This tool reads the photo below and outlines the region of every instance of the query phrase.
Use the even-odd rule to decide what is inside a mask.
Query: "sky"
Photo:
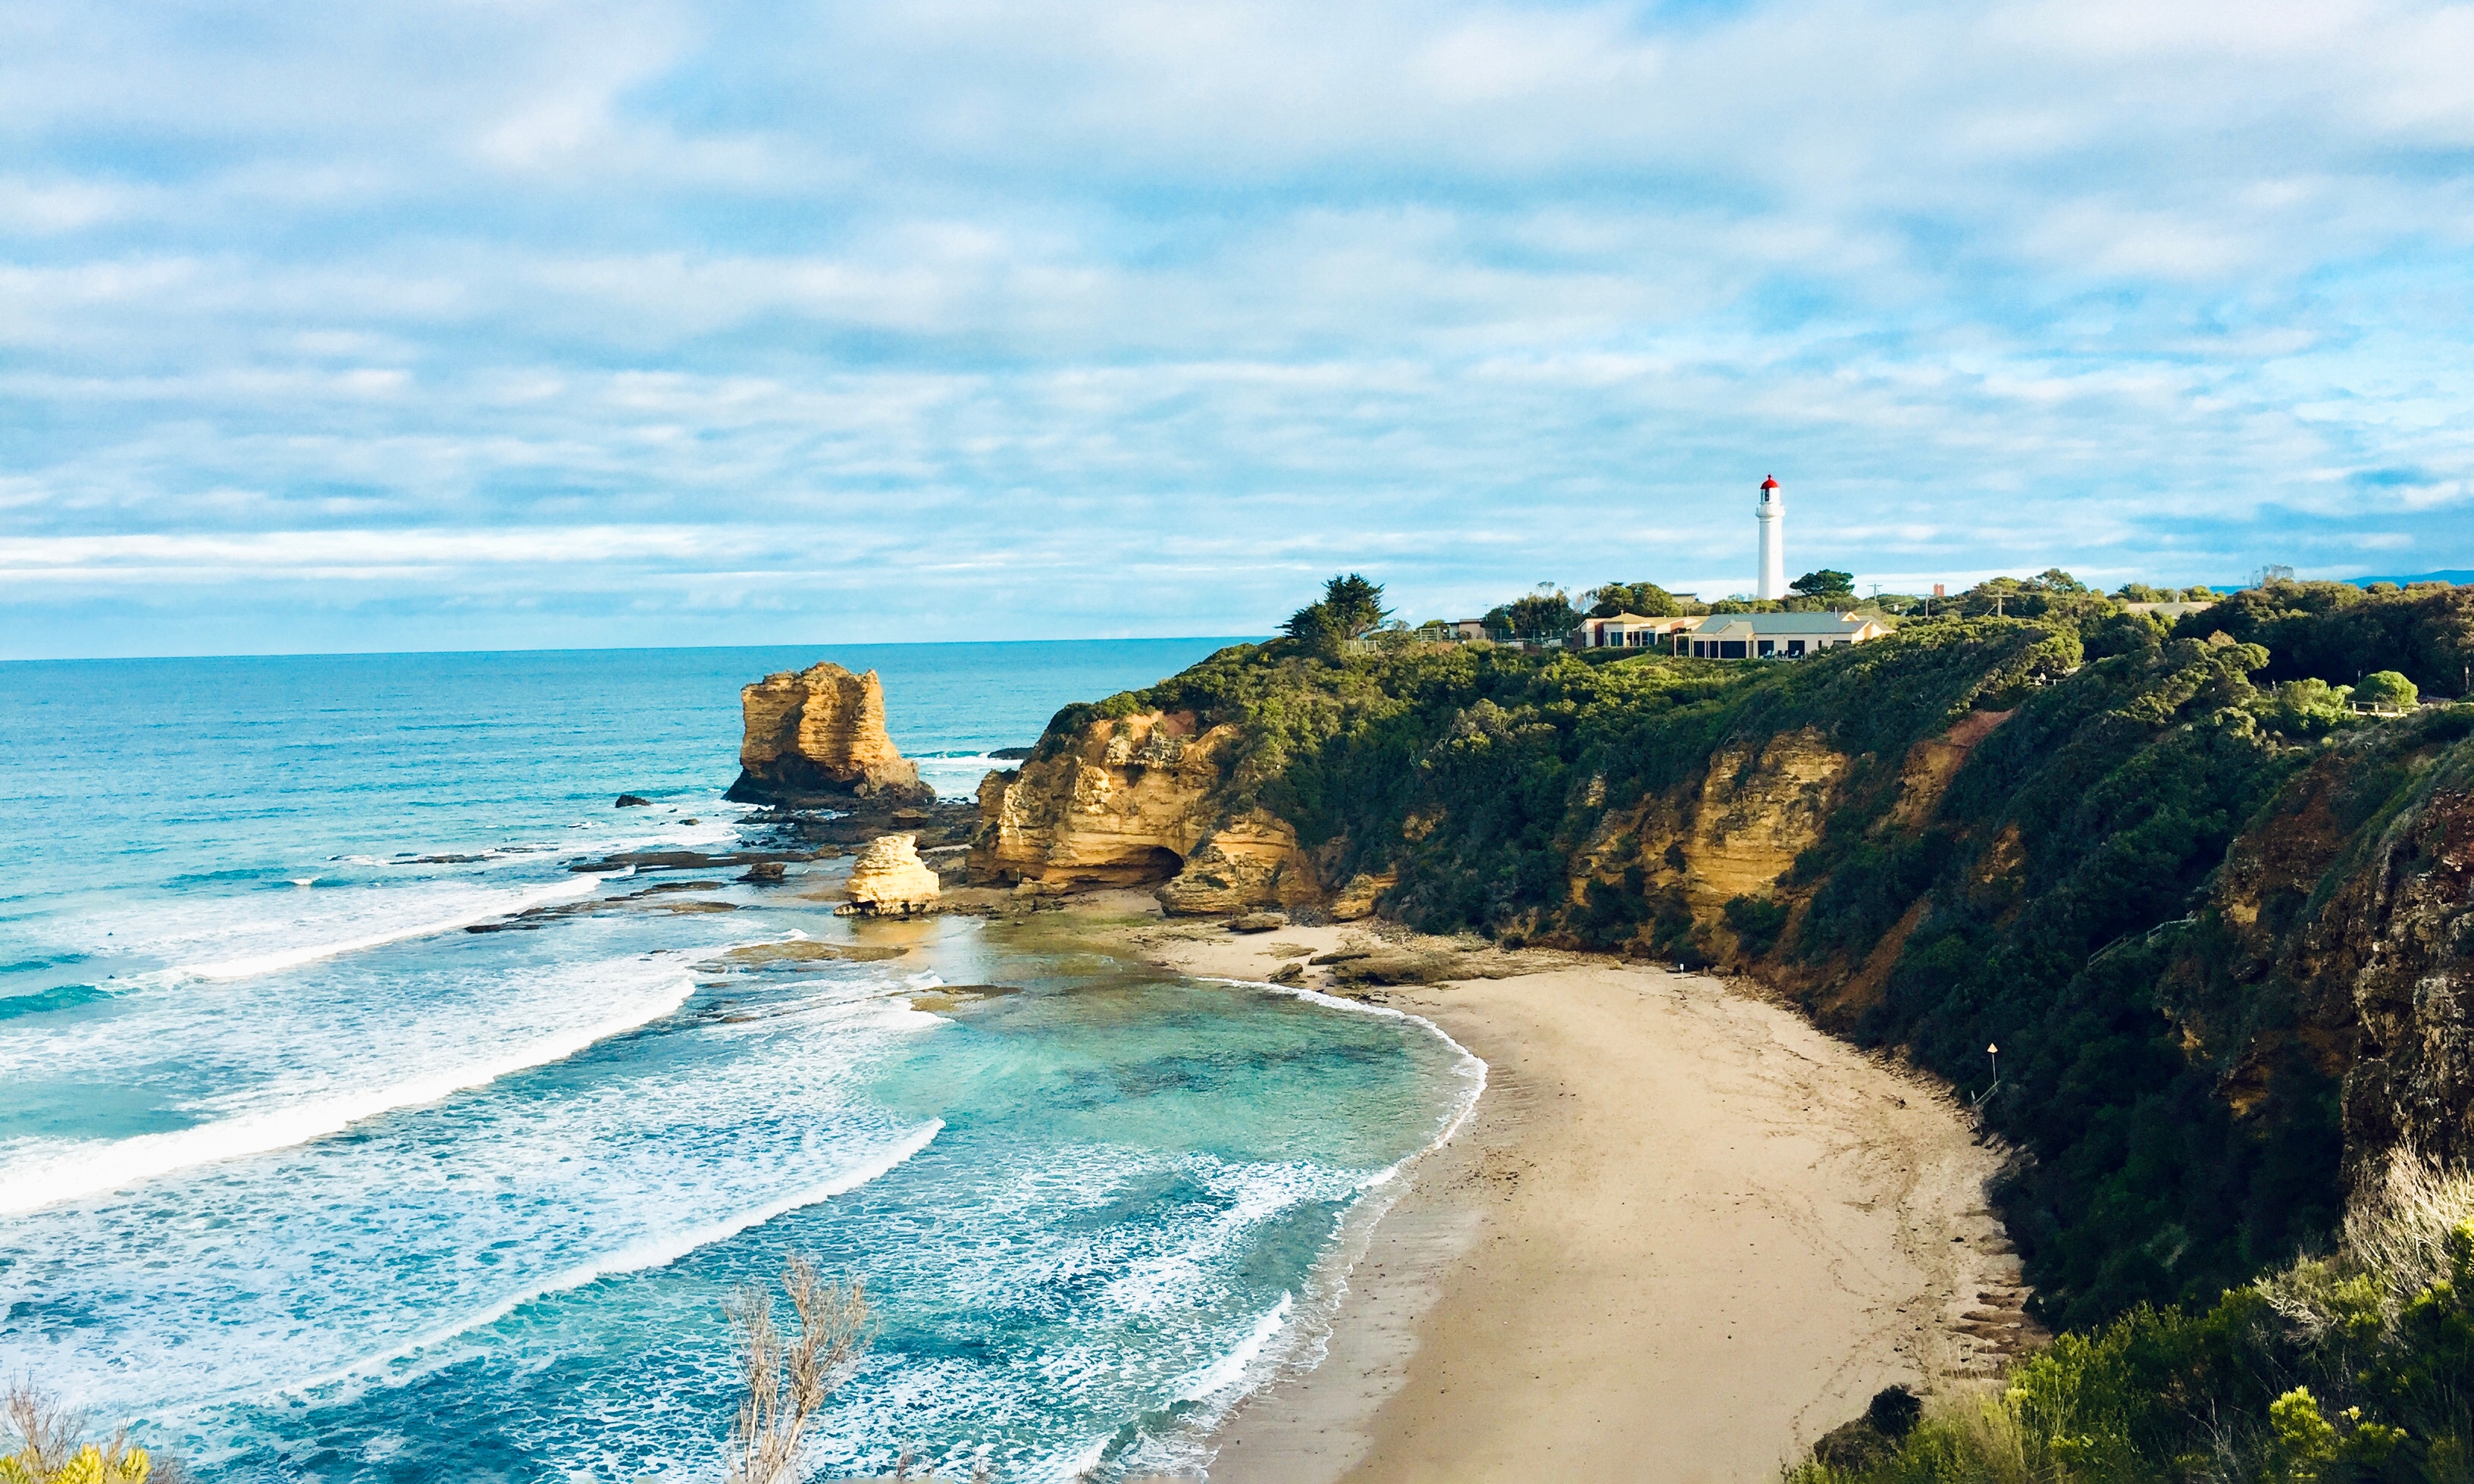
[[[2237,582],[2268,562],[2325,577],[2474,567],[2474,7],[2356,0],[2025,0],[1622,5],[1146,0],[672,5],[662,0],[360,0],[350,6],[16,0],[0,10],[0,657],[1259,634],[1341,571],[1364,571],[1410,619],[1468,617],[1537,585],[1651,580],[1714,597],[1753,583],[1755,486],[1784,485],[1788,572],[1831,566],[1898,592],[2061,565],[2095,584]]]

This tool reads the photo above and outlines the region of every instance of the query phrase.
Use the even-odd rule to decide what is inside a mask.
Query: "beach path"
[[[1792,1012],[1707,978],[1641,965],[1567,958],[1516,977],[1384,991],[1383,1003],[1428,1018],[1489,1064],[1489,1087],[1463,1134],[1422,1162],[1351,1270],[1320,1366],[1277,1380],[1243,1403],[1222,1432],[1211,1484],[1392,1484],[1495,1480],[1761,1481],[1892,1381],[1925,1387],[1992,1371],[1991,1348],[1958,1328],[1987,1290],[2016,1291],[2017,1267],[1983,1194],[1998,1158],[1976,1142],[1963,1110],[1923,1080],[1821,1034]],[[1182,928],[1155,935],[1147,951],[1192,973],[1261,979],[1305,944],[1326,952],[1345,932],[1324,927],[1243,938]]]

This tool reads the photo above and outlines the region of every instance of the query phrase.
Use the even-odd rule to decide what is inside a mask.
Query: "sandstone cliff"
[[[876,671],[856,675],[829,662],[804,671],[776,673],[742,689],[743,731],[740,775],[725,796],[733,801],[795,804],[844,801],[855,798],[887,801],[928,800],[934,791],[921,784],[914,765],[903,759],[886,732],[884,692]]]
[[[1192,713],[1152,712],[1097,720],[1049,740],[1020,769],[988,775],[981,789],[981,839],[971,858],[973,882],[1054,892],[1100,887],[1152,887],[1169,912],[1183,915],[1223,914],[1273,906],[1295,908],[1323,903],[1327,892],[1293,824],[1262,809],[1230,809],[1225,802],[1225,769],[1239,731],[1230,725],[1200,729]],[[1370,913],[1377,887],[1359,882],[1334,904],[1343,917]]]

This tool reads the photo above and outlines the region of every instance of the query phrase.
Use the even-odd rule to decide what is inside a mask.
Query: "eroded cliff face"
[[[1200,730],[1190,713],[1150,713],[1092,722],[1011,771],[990,774],[981,787],[981,838],[971,859],[972,881],[1055,892],[1100,887],[1154,887],[1166,910],[1178,914],[1209,914],[1318,902],[1324,893],[1292,825],[1261,810],[1230,811],[1222,802],[1227,750],[1237,738],[1233,726]]]
[[[740,776],[725,796],[733,801],[792,804],[831,803],[838,799],[928,800],[934,792],[921,784],[914,765],[903,759],[886,731],[884,691],[875,670],[857,675],[832,663],[821,663],[804,671],[776,673],[742,689],[743,731]]]
[[[2356,1062],[2344,1084],[2348,1171],[2354,1188],[2364,1188],[2382,1176],[2387,1152],[2408,1148],[2459,1166],[2474,1159],[2474,797],[2454,790],[2429,797],[2385,834],[2347,891],[2331,904],[2357,925],[2361,962],[2350,986],[2360,1030]]]
[[[2391,1154],[2408,1149],[2453,1163],[2474,1158],[2474,761],[2439,746],[2383,761],[2353,745],[2333,749],[2289,787],[2273,808],[2236,842],[2205,903],[2193,914],[2166,985],[2164,1008],[2180,1028],[2189,1053],[2216,1064],[2224,1098],[2239,1115],[2253,1116],[2272,1102],[2280,1070],[2298,1062],[2341,1083],[2345,1181],[2361,1190],[2381,1180]]]
[[[1817,730],[1807,728],[1752,744],[1730,746],[1715,753],[1695,794],[1681,843],[1681,879],[1686,900],[1697,916],[1717,917],[1732,899],[1765,896],[1821,832],[1834,785],[1845,775],[1850,758],[1831,747]]]
[[[2093,652],[2070,633],[1983,620],[1762,670],[1513,663],[1482,650],[1318,665],[1282,653],[1227,652],[1127,702],[1151,709],[1105,720],[1090,706],[1062,713],[1031,762],[983,788],[975,879],[1041,890],[1143,884],[1180,912],[1300,906],[1340,916],[1385,910],[1424,930],[1720,965],[1799,1003],[1829,1030],[1917,1061],[1967,1090],[1986,1127],[2025,1152],[1999,1199],[2055,1323],[2093,1323],[2131,1303],[2207,1296],[2328,1235],[2341,1212],[2342,1190],[2407,1144],[2447,1158],[2474,1158],[2474,706],[2328,729],[2295,702],[2249,684],[2265,651],[2214,639],[2160,642],[2143,625],[2104,620]]]

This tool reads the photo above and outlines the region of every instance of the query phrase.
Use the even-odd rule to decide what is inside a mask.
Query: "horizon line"
[[[719,651],[810,648],[885,648],[995,646],[1017,645],[1166,643],[1219,641],[1225,643],[1258,643],[1276,636],[1267,635],[1146,635],[990,640],[804,641],[714,645],[545,645],[482,648],[309,650],[261,650],[215,652],[81,655],[37,655],[0,657],[0,665],[139,663],[171,660],[245,660],[289,658],[375,658],[415,656],[471,656]]]

